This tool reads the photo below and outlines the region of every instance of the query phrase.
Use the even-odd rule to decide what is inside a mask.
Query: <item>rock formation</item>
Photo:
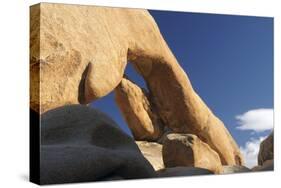
[[[266,139],[262,141],[260,145],[260,149],[258,155],[258,165],[252,168],[252,171],[267,171],[274,170],[274,132],[272,132]]]
[[[134,140],[125,134],[112,120],[102,113],[89,107],[78,105],[72,105],[51,110],[41,115],[41,157],[40,162],[41,184],[47,184],[73,182],[90,181],[108,179],[123,179],[148,178],[155,177],[156,174],[149,162],[143,157]]]
[[[121,111],[123,116],[131,130],[133,135],[136,140],[143,140],[154,141],[158,139],[163,133],[163,126],[161,121],[158,115],[154,110],[152,105],[148,98],[150,98],[145,90],[140,88],[135,84],[126,78],[123,78],[120,83],[115,90],[115,100]]]
[[[261,165],[259,165],[252,168],[251,170],[255,172],[256,171],[270,171],[274,170],[274,160],[267,160]]]
[[[138,146],[143,155],[150,163],[156,171],[164,168],[164,165],[162,155],[162,145],[154,142],[141,141],[137,141],[136,143]]]
[[[258,156],[258,165],[263,165],[264,162],[268,160],[273,160],[274,152],[274,140],[273,131],[266,139],[261,142],[259,151]]]
[[[168,134],[164,142],[163,147],[163,159],[165,167],[175,167],[179,166],[196,167],[207,169],[215,173],[222,173],[222,167],[220,159],[218,154],[213,150],[205,143],[200,140],[197,136],[189,134]]]
[[[188,77],[177,61],[161,34],[156,23],[147,10],[139,9],[127,9],[103,7],[41,3],[31,8],[30,58],[31,92],[30,104],[32,109],[42,114],[48,110],[70,104],[86,104],[106,95],[117,87],[117,92],[121,88],[125,91],[117,101],[121,100],[128,104],[128,109],[133,122],[141,122],[135,125],[129,123],[137,139],[155,140],[161,136],[161,127],[155,117],[160,119],[163,124],[174,132],[194,134],[199,137],[189,136],[195,140],[189,146],[185,145],[185,149],[195,153],[195,166],[201,166],[201,158],[207,168],[219,173],[217,153],[223,165],[243,165],[243,159],[235,142],[224,125],[212,112],[193,89]],[[123,78],[126,65],[129,60],[147,83],[149,91],[149,99],[139,88]],[[46,152],[46,162],[54,155],[58,156],[58,160],[65,160],[69,162],[70,158],[60,155],[62,151],[73,153],[77,158],[77,165],[90,165],[91,162],[80,163],[77,153],[81,153],[80,149],[74,146],[58,149],[45,145],[43,151],[50,151],[49,156]],[[56,137],[55,141],[65,144],[74,142],[61,138],[79,137],[83,134],[77,129],[78,133],[70,132],[60,138],[61,133],[52,132],[51,136]],[[117,155],[111,147],[119,147],[109,141],[113,135],[108,139],[95,140],[94,144],[109,143],[104,146],[110,150],[107,154]],[[132,162],[133,158],[129,150],[138,151],[126,141],[122,147],[126,149],[120,153],[128,151],[128,161]],[[210,161],[214,161],[216,167],[206,165],[208,163],[203,156],[200,148],[204,148]],[[122,169],[130,169],[122,159],[111,164],[113,169],[123,163]],[[140,171],[143,176],[151,176],[149,166]],[[56,165],[51,165],[51,172],[41,172],[51,175],[54,171],[53,177],[57,172]],[[131,87],[138,96],[132,96],[125,90]],[[142,102],[130,103],[132,99],[142,99]],[[90,155],[92,150],[85,151],[84,157]],[[91,146],[99,152],[100,147]],[[121,110],[125,112],[124,107],[119,104]],[[133,171],[131,177],[138,177]],[[100,174],[106,175],[107,169]],[[137,163],[135,169],[140,168]],[[137,106],[139,111],[134,111]],[[102,126],[97,126],[103,131]],[[79,116],[73,114],[73,118]],[[145,166],[146,162],[140,162]]]

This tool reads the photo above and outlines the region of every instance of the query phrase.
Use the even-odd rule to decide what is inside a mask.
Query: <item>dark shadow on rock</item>
[[[79,85],[78,90],[78,100],[80,104],[85,104],[85,80],[88,72],[89,66],[89,64],[88,64],[84,71],[83,71]]]

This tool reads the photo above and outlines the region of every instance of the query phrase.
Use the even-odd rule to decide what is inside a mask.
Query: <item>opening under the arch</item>
[[[97,109],[106,114],[117,123],[120,128],[126,133],[130,136],[132,137],[132,134],[125,121],[123,118],[121,113],[114,99],[114,90],[107,95],[97,100],[90,103],[90,107]]]

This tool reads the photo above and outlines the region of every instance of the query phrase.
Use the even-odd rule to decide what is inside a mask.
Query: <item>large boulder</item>
[[[153,166],[154,170],[159,170],[164,168],[164,165],[162,155],[162,145],[154,142],[141,141],[137,141],[136,143],[138,146],[143,155],[150,163]]]
[[[180,166],[195,167],[207,169],[217,174],[222,172],[222,165],[218,154],[196,136],[191,134],[179,134],[174,133],[166,135],[168,136],[164,141],[162,155],[163,153],[163,159],[165,167],[175,167]]]
[[[160,117],[166,126],[177,132],[191,133],[196,135],[218,153],[224,165],[243,165],[243,159],[237,145],[222,122],[216,117],[194,90],[186,74],[179,64],[162,36],[156,23],[147,10],[73,5],[41,3],[31,8],[30,41],[31,108],[42,113],[50,109],[67,104],[88,103],[109,93],[119,84],[123,77],[124,70],[128,61],[132,62],[135,68],[142,76],[146,82]]]
[[[141,140],[156,141],[163,133],[163,126],[159,117],[157,113],[153,107],[153,104],[149,101],[149,97],[147,93],[144,88],[140,88],[134,83],[127,78],[123,78],[120,83],[115,90],[115,100],[120,109],[123,116],[131,130],[135,140]]]
[[[266,139],[261,142],[259,151],[258,156],[258,165],[262,166],[265,161],[269,160],[273,160],[274,156],[274,140],[273,131]]]
[[[193,167],[175,167],[171,168],[165,168],[157,171],[158,178],[159,177],[168,177],[185,176],[204,175],[215,174],[211,171],[206,169]]]
[[[71,105],[48,111],[41,115],[41,134],[40,181],[41,184],[47,184],[73,182],[94,181],[110,179],[124,179],[147,178],[155,177],[156,173],[151,165],[143,156],[132,138],[119,129],[115,122],[104,114],[87,106],[75,105]]]

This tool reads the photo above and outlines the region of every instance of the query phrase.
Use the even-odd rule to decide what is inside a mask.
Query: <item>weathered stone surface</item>
[[[223,169],[222,174],[226,174],[239,173],[247,172],[251,172],[252,171],[248,168],[244,166],[223,166]]]
[[[138,141],[136,143],[138,146],[144,157],[148,160],[155,170],[163,169],[164,167],[164,165],[162,155],[162,145],[154,142]]]
[[[273,131],[266,139],[262,141],[260,145],[260,149],[258,155],[258,165],[263,165],[264,162],[268,160],[273,160],[274,156],[274,138]]]
[[[256,166],[251,169],[253,171],[270,171],[274,170],[274,160],[268,160],[264,161],[262,165],[260,165]]]
[[[165,167],[175,167],[180,166],[197,167],[207,169],[215,173],[222,173],[222,167],[220,159],[218,154],[213,150],[205,143],[200,140],[197,136],[189,134],[177,134],[173,133],[167,135],[167,137],[164,141],[162,153],[163,155],[163,159]]]
[[[80,103],[88,103],[111,92],[121,81],[127,61],[132,62],[137,70],[145,79],[162,121],[175,132],[191,133],[196,135],[218,153],[224,165],[239,165],[244,163],[238,147],[224,125],[210,110],[193,89],[188,77],[179,64],[163,38],[155,22],[147,10],[139,9],[127,9],[103,7],[70,5],[42,3],[31,8],[31,34],[30,38],[31,44],[31,62],[30,66],[31,76],[31,108],[41,113],[53,108],[67,104]],[[40,67],[40,79],[38,73]]]
[[[156,174],[149,162],[143,157],[133,139],[120,130],[112,120],[102,113],[89,107],[78,105],[71,105],[51,110],[41,115],[41,151],[40,166],[41,184],[63,183],[68,182],[94,181],[106,179],[117,179],[146,178],[155,177]]]
[[[168,134],[173,133],[173,132],[170,128],[166,127],[164,127],[164,129],[163,133],[159,139],[157,141],[159,144],[163,144],[165,139],[166,139]]]
[[[260,149],[258,155],[258,166],[253,167],[252,170],[253,171],[269,171],[274,170],[274,133],[272,132],[266,139],[262,141],[260,145]]]
[[[38,93],[41,94],[40,113],[50,109],[67,104],[79,103],[88,103],[109,93],[119,84],[123,76],[124,70],[128,60],[128,51],[131,50],[135,54],[143,54],[142,51],[146,51],[145,55],[156,54],[162,54],[164,48],[166,47],[156,24],[148,11],[141,9],[128,9],[104,7],[72,5],[45,3],[41,3],[31,8],[31,32],[30,40],[31,44],[30,48],[31,52],[31,73],[36,72],[40,67],[40,88],[36,87],[32,88],[31,103],[34,109],[39,102]],[[149,64],[145,67],[149,68]],[[36,81],[32,79],[32,83]]]
[[[174,167],[172,168],[168,168],[162,169],[157,171],[158,177],[168,177],[185,176],[202,175],[207,175],[212,174],[214,173],[206,169],[193,167]]]
[[[115,100],[121,111],[123,116],[131,130],[133,135],[136,140],[143,140],[154,141],[158,139],[162,135],[163,131],[163,126],[159,117],[154,110],[153,106],[149,100],[148,94],[144,89],[139,87],[127,78],[123,78],[120,83],[115,90]]]

